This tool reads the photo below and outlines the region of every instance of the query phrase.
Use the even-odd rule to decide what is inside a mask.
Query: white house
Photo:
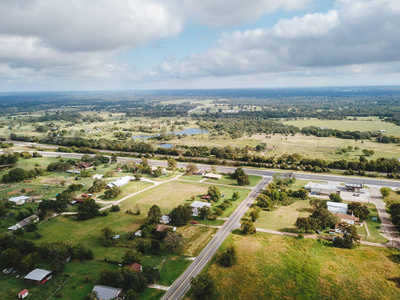
[[[343,214],[347,214],[348,206],[348,205],[344,203],[340,203],[336,202],[327,201],[327,208],[330,212],[334,214],[337,213]]]
[[[191,206],[190,206],[193,212],[193,216],[197,216],[199,213],[201,208],[206,207],[204,206],[212,208],[211,207],[211,203],[209,203],[198,201],[196,201],[192,203]]]
[[[161,220],[160,218],[160,223],[167,224],[170,222],[170,217],[167,215],[162,215]]]
[[[211,173],[207,173],[203,176],[206,178],[217,180],[221,179],[222,177],[222,175]]]
[[[133,178],[129,176],[125,176],[125,177],[120,178],[115,181],[111,182],[112,183],[107,184],[107,188],[112,188],[114,186],[121,187],[129,183],[132,179]]]
[[[122,289],[100,285],[95,285],[92,291],[95,292],[96,292],[97,296],[96,299],[108,300],[113,299],[121,299],[120,296]]]
[[[22,205],[29,199],[31,198],[27,196],[19,196],[17,197],[13,197],[8,200],[9,201],[15,203],[15,205]]]

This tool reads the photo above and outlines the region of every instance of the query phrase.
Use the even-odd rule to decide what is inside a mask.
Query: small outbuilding
[[[41,269],[35,269],[25,276],[24,279],[26,279],[26,280],[40,284],[42,284],[51,279],[52,277],[52,272],[47,270]]]
[[[337,217],[340,224],[341,223],[347,223],[351,225],[358,225],[360,220],[358,219],[360,218],[356,217],[353,215],[338,213],[334,213],[335,217]]]
[[[12,202],[16,205],[22,205],[26,203],[31,198],[27,196],[19,196],[17,197],[13,197],[8,200],[8,201]]]
[[[142,265],[141,265],[137,263],[132,263],[134,264],[128,265],[129,267],[130,268],[137,273],[140,273],[142,270]]]
[[[142,232],[143,231],[139,230],[135,232],[135,236],[141,237],[142,236]]]
[[[18,295],[18,299],[22,299],[25,298],[29,294],[27,289],[25,289],[21,291]]]
[[[332,185],[315,183],[313,183],[310,185],[310,189],[312,194],[314,193],[320,195],[329,195],[333,193],[337,193],[338,190],[336,186]]]
[[[122,299],[120,296],[122,289],[107,286],[99,285],[95,285],[92,291],[96,293],[96,299],[102,300],[106,300],[115,299],[115,300]]]
[[[120,187],[124,186],[129,183],[132,179],[133,178],[129,176],[125,176],[125,177],[120,178],[115,181],[111,182],[112,183],[107,184],[107,188],[112,188],[114,186]]]
[[[206,173],[204,176],[204,177],[209,179],[220,180],[222,177],[222,175],[211,173]]]
[[[167,224],[170,222],[170,217],[167,215],[162,215],[162,217],[160,219],[160,223]]]

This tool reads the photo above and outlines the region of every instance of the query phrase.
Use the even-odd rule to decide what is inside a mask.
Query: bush
[[[120,209],[119,205],[112,205],[110,209],[111,212],[116,212],[120,211]]]

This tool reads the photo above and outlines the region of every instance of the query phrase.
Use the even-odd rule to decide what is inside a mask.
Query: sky
[[[365,86],[400,85],[400,0],[166,0],[0,0],[0,91],[130,90],[139,89],[200,89],[309,87],[332,86]]]

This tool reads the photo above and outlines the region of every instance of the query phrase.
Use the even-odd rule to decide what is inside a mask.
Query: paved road
[[[231,231],[237,227],[244,213],[245,213],[262,188],[264,188],[272,178],[263,178],[260,183],[256,186],[248,196],[231,215],[221,228],[203,250],[186,270],[170,287],[166,294],[161,298],[165,300],[169,299],[173,300],[180,299],[190,287],[190,279],[200,273],[204,267],[211,259],[222,243],[231,232]]]

